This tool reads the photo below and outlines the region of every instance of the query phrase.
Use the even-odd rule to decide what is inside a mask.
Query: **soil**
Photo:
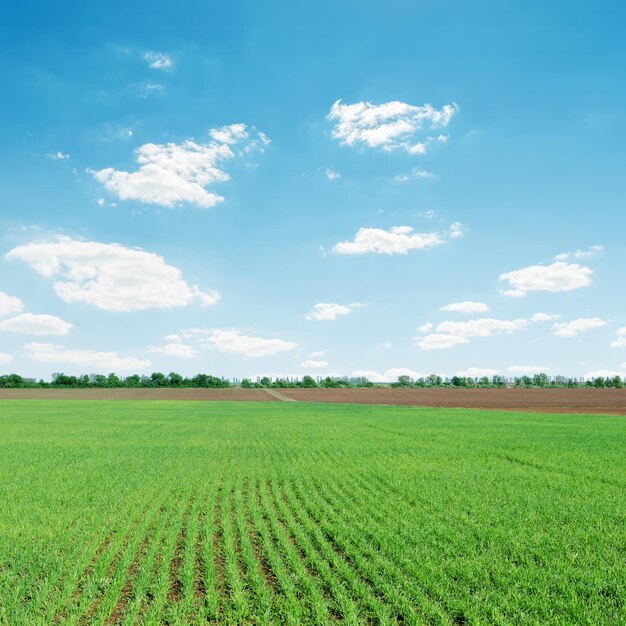
[[[512,410],[536,412],[626,414],[626,389],[508,389],[436,389],[358,388],[356,389],[284,389],[280,392],[297,401],[395,405],[404,406],[449,407]]]
[[[180,389],[0,389],[0,399],[79,400],[167,400],[280,402],[288,400],[310,402],[376,404],[408,406],[474,408],[542,412],[614,414],[626,415],[626,389],[597,389],[593,388],[571,389],[399,389],[389,388],[325,389],[281,389],[280,393],[259,389],[214,389],[184,388]]]

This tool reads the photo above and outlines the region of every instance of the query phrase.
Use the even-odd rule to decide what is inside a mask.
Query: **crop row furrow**
[[[365,616],[368,621],[383,624],[388,624],[403,620],[402,615],[394,615],[385,601],[382,593],[374,586],[361,569],[363,564],[355,555],[336,542],[335,538],[323,527],[312,503],[305,498],[301,497],[305,489],[301,482],[296,480],[285,481],[282,490],[282,496],[286,510],[291,510],[306,530],[314,543],[332,568],[335,574],[343,583],[354,599],[357,606],[367,611]]]
[[[439,623],[447,620],[446,593],[443,587],[448,581],[442,576],[441,569],[432,562],[433,556],[436,560],[439,554],[436,549],[433,555],[432,546],[424,546],[423,554],[412,554],[410,547],[412,542],[410,530],[405,533],[396,532],[397,512],[387,508],[383,511],[377,509],[375,500],[370,500],[365,492],[359,491],[357,483],[343,476],[341,488],[336,481],[329,480],[322,482],[313,480],[311,488],[320,502],[325,502],[325,512],[329,520],[338,519],[343,526],[350,529],[353,541],[359,542],[363,549],[365,558],[373,562],[377,562],[382,569],[384,580],[393,581],[394,587],[409,598],[411,603],[417,607],[426,619]],[[368,517],[365,524],[358,512],[360,506],[368,510]]]
[[[318,580],[306,567],[303,556],[302,548],[288,531],[274,508],[269,502],[264,486],[264,481],[258,480],[255,486],[259,506],[271,531],[275,547],[284,559],[287,574],[293,581],[297,602],[292,617],[296,618],[296,624],[305,621],[319,623],[324,623],[328,616],[327,604]]]

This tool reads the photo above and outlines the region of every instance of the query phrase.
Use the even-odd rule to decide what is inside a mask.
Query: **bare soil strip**
[[[570,389],[427,389],[369,388],[335,389],[316,388],[310,389],[214,389],[185,388],[181,389],[0,389],[0,399],[75,400],[159,400],[285,402],[310,402],[432,407],[492,409],[536,412],[606,414],[626,415],[626,389],[600,389],[592,388]]]
[[[299,401],[310,402],[372,404],[453,408],[468,408],[510,410],[534,412],[608,414],[626,415],[626,389],[598,389],[594,388],[566,389],[427,389],[374,388],[334,389],[314,388],[312,389],[283,389],[282,394]]]

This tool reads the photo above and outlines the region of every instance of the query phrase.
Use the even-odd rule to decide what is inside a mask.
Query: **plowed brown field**
[[[237,388],[223,389],[185,388],[177,389],[171,388],[149,389],[138,388],[134,389],[0,389],[0,399],[81,400],[184,400],[207,401],[230,401],[277,402],[277,398],[272,396],[262,389],[241,389]]]
[[[407,406],[450,407],[530,411],[535,412],[626,414],[626,389],[445,389],[417,389],[367,388],[365,389],[286,389],[280,391],[285,395],[298,401],[396,405]]]
[[[83,400],[173,400],[279,402],[281,395],[296,401],[332,403],[377,404],[405,406],[446,407],[511,410],[537,412],[617,414],[626,415],[626,389],[394,389],[390,388],[354,389],[280,389],[280,394],[273,395],[264,389],[213,389],[185,388],[181,389],[0,389],[0,399]]]

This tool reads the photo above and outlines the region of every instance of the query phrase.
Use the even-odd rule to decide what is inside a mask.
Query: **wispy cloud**
[[[148,64],[150,68],[154,69],[163,70],[170,70],[173,66],[173,62],[171,58],[168,54],[162,52],[148,51],[143,54],[145,60]]]
[[[328,321],[338,319],[336,318],[350,314],[355,308],[359,308],[365,306],[363,303],[353,303],[345,305],[334,303],[318,303],[314,305],[313,310],[306,314],[305,319],[321,321]]]

